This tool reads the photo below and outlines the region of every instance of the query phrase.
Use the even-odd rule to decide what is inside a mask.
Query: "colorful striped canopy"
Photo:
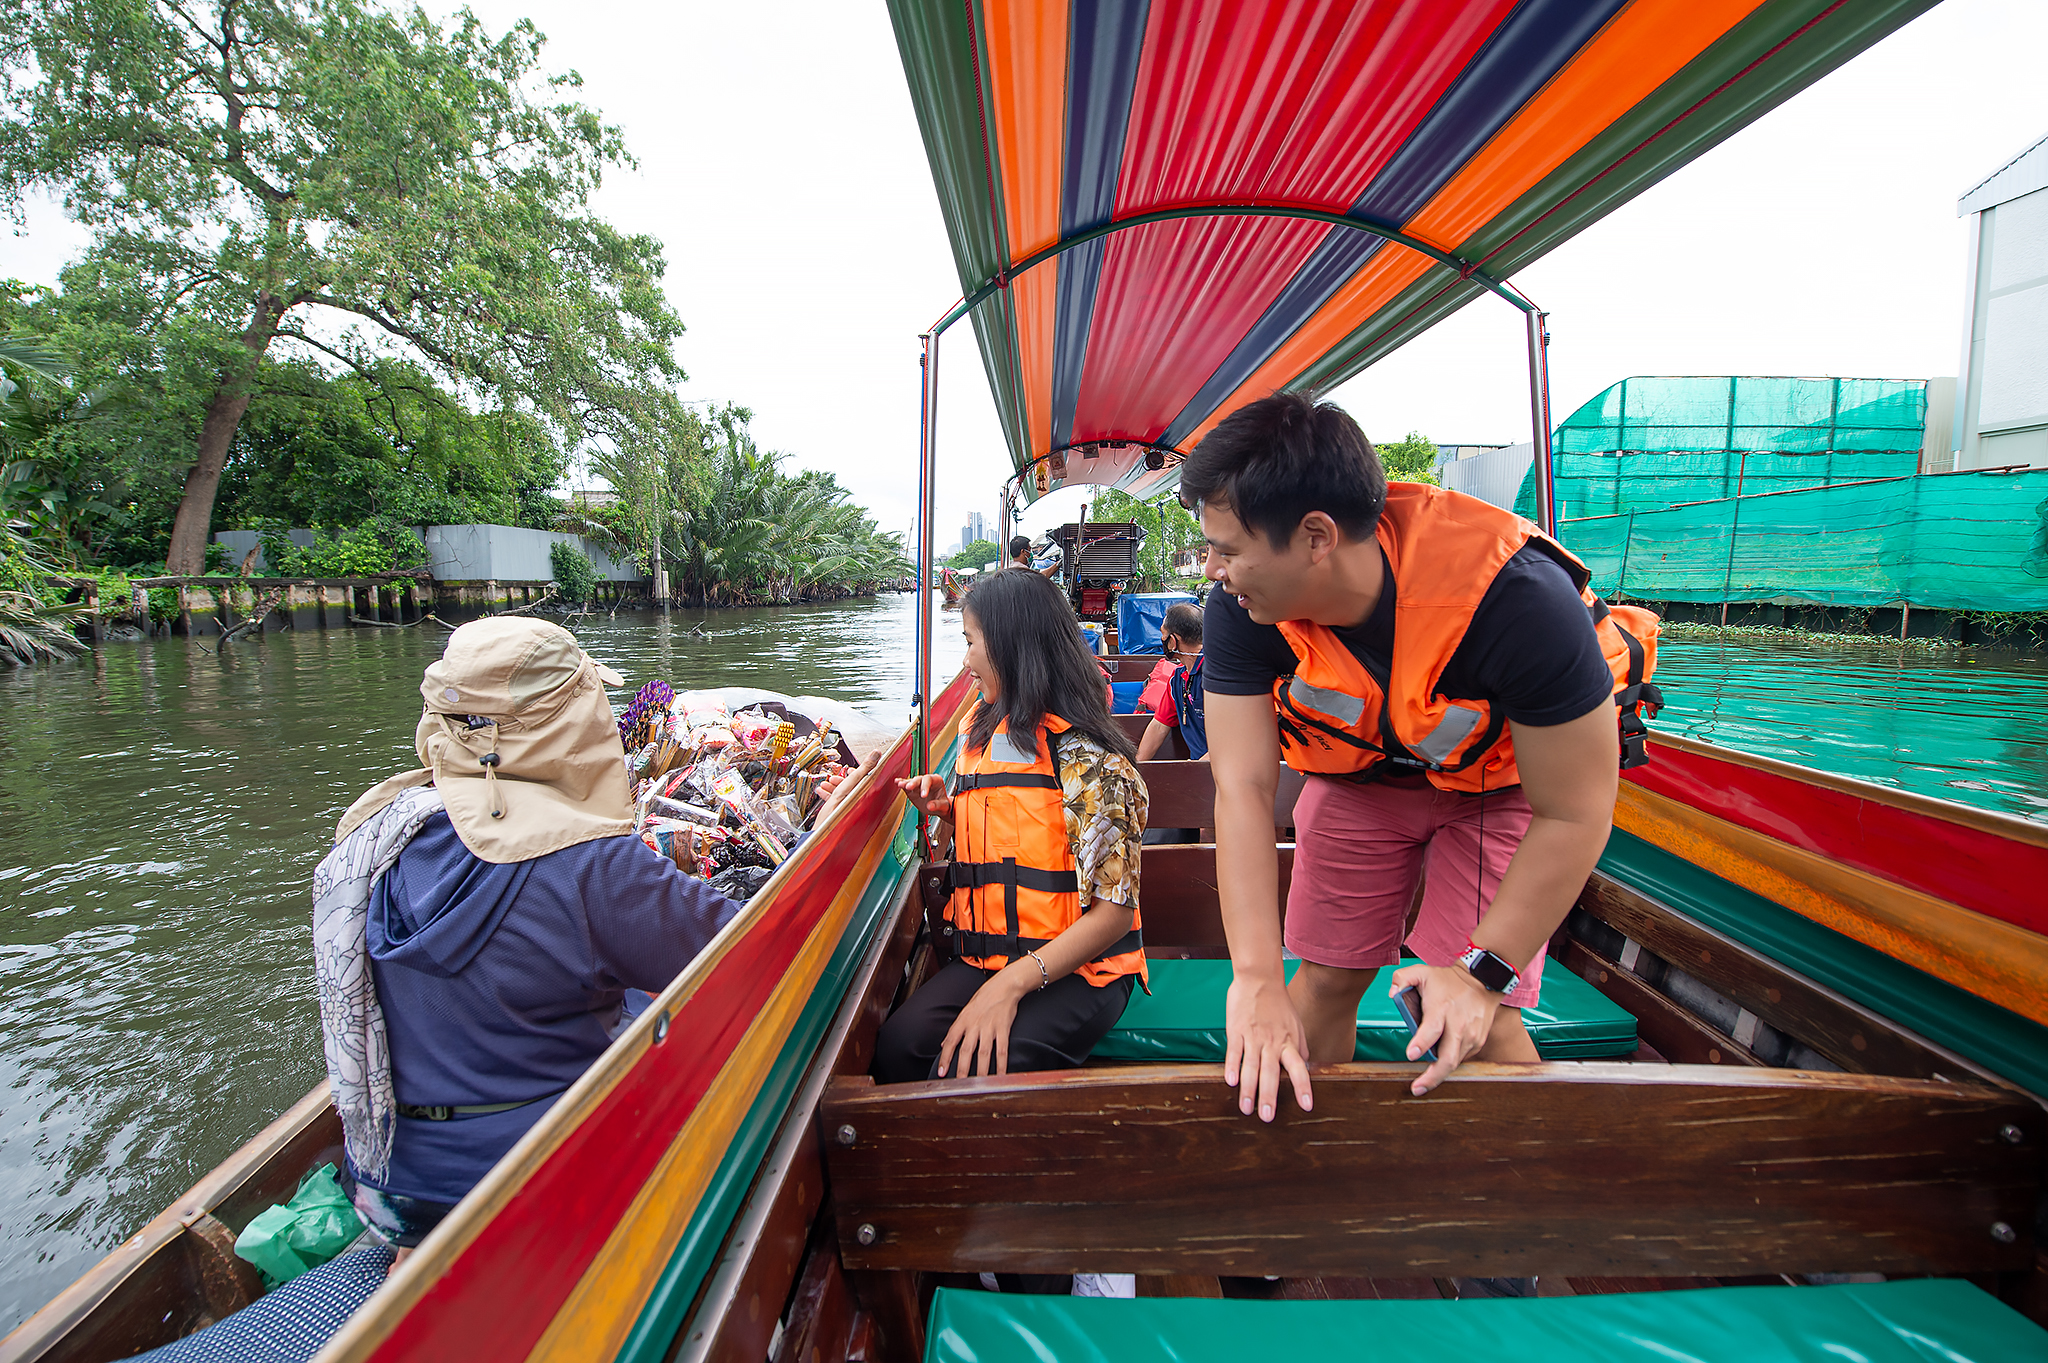
[[[1047,466],[1022,482],[1026,500],[1066,481],[1122,485],[1141,497],[1172,486],[1174,469],[1146,470],[1147,448],[1186,452],[1229,411],[1278,389],[1324,390],[1348,378],[1922,12],[1932,0],[889,0],[892,17],[962,283],[974,325],[1015,467]]]

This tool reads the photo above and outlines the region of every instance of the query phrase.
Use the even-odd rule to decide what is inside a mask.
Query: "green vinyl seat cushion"
[[[1463,1300],[1263,1300],[1074,1298],[940,1289],[932,1302],[925,1363],[1243,1363],[1250,1359],[1356,1360],[1360,1363],[1418,1363],[1422,1360],[1511,1358],[1520,1363],[1863,1363],[2010,1363],[2048,1357],[2048,1332],[1971,1284],[1956,1280],[1919,1280],[1821,1287],[1741,1287],[1556,1298]]]
[[[1233,975],[1228,960],[1151,960],[1151,993],[1136,989],[1120,1021],[1094,1049],[1092,1057],[1099,1061],[1207,1063],[1223,1061],[1225,997]],[[1525,1024],[1544,1059],[1563,1060],[1626,1056],[1638,1048],[1636,1019],[1574,973],[1551,962],[1543,974],[1540,1005],[1522,1011]],[[1409,1034],[1387,992],[1387,972],[1382,972],[1360,1002],[1355,1061],[1403,1062]],[[1290,979],[1298,962],[1289,961],[1286,966]]]

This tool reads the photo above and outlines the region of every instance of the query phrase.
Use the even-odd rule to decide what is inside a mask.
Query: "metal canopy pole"
[[[921,397],[916,576],[917,587],[916,644],[913,708],[916,728],[913,774],[930,773],[929,703],[931,694],[933,617],[931,568],[934,546],[936,413],[939,336],[936,330],[921,337]]]
[[[1543,532],[1554,537],[1557,533],[1554,494],[1551,439],[1550,404],[1547,367],[1547,313],[1532,309],[1524,313],[1527,322],[1534,463],[1534,477],[1537,523]]]

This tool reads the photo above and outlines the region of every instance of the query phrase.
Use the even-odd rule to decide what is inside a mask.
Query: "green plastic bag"
[[[267,1288],[273,1288],[333,1259],[360,1236],[365,1228],[340,1186],[335,1166],[331,1162],[306,1177],[288,1203],[273,1206],[258,1214],[235,1240],[235,1254],[257,1267]]]

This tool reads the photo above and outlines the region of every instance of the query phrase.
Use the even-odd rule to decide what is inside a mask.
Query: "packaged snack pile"
[[[830,721],[819,723],[774,701],[758,701],[732,713],[721,698],[706,692],[675,693],[667,682],[647,684],[620,715],[619,726],[636,812],[636,830],[649,847],[732,899],[744,902],[758,892],[775,870],[805,839],[822,805],[821,782],[852,765],[852,755]]]

